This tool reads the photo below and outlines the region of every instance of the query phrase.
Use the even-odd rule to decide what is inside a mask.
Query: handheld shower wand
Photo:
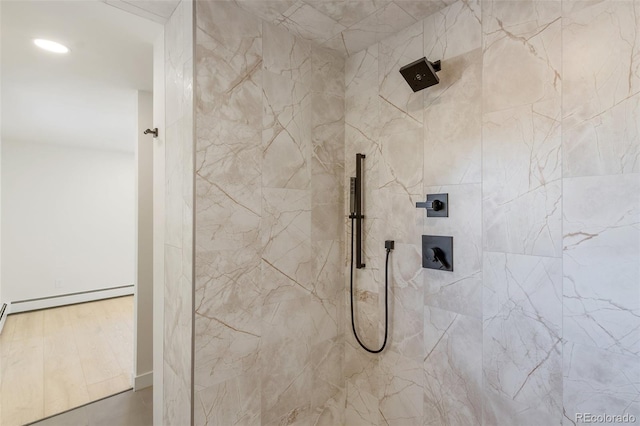
[[[356,177],[351,177],[350,180],[350,214],[351,216],[355,215],[356,197]]]

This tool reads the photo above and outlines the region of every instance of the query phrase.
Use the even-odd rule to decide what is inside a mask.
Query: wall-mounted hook
[[[147,134],[153,134],[153,137],[156,138],[158,137],[158,128],[153,128],[155,129],[146,129],[144,132],[145,136]]]

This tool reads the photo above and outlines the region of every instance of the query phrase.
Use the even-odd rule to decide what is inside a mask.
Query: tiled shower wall
[[[372,357],[359,348],[350,333],[345,334],[344,376],[347,393],[345,424],[522,425],[573,424],[576,412],[640,415],[640,94],[640,9],[632,1],[530,1],[496,2],[458,1],[436,14],[346,59],[345,182],[355,173],[355,152],[365,153],[365,269],[356,272],[358,329],[370,347],[380,343],[384,294],[384,239],[394,239],[397,247],[391,256],[391,325],[389,349]],[[421,234],[454,236],[454,273],[421,269]],[[400,67],[421,57],[442,61],[441,84],[413,94],[398,72]],[[449,218],[428,218],[414,207],[428,193],[449,193]],[[347,263],[350,240],[345,241]]]
[[[195,425],[340,423],[344,397],[341,369],[343,322],[342,181],[344,173],[344,61],[256,18],[226,1],[196,2],[196,31],[195,98],[196,106],[195,223],[195,313],[194,413]]]
[[[166,104],[165,167],[166,184],[165,213],[164,365],[163,378],[164,424],[171,425],[190,424],[192,411],[192,335],[193,313],[193,114],[193,6],[190,0],[182,0],[165,26],[165,100]]]

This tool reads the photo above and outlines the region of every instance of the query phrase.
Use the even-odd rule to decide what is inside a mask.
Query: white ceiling
[[[181,0],[100,0],[106,3],[126,11],[162,24],[166,23]]]
[[[267,21],[284,27],[294,34],[338,52],[341,56],[349,56],[379,41],[444,8],[456,0],[233,0],[241,7]]]
[[[133,152],[137,125],[135,98],[137,90],[152,90],[153,43],[162,31],[161,25],[95,0],[77,1],[10,1],[2,0],[1,18],[2,140],[27,141]],[[33,38],[45,38],[63,43],[72,50],[68,55],[58,55],[41,50],[32,44]]]
[[[153,43],[162,30],[162,26],[180,0],[108,0],[58,1],[2,0],[1,15],[2,139],[7,140],[49,143],[126,151],[133,151],[136,130],[135,91],[152,89]],[[235,2],[246,10],[299,36],[331,49],[344,56],[353,54],[445,7],[454,0],[224,0]],[[33,45],[32,38],[45,38],[59,41],[71,48],[71,54],[61,56],[42,51]]]

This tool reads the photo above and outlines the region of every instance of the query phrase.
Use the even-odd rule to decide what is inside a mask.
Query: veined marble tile
[[[312,208],[315,209],[321,206],[338,206],[340,220],[343,220],[344,208],[344,160],[337,163],[322,163],[314,153],[311,166],[312,170],[311,178],[312,202]],[[312,221],[315,214],[312,210]],[[326,235],[320,239],[328,239]],[[320,210],[316,210],[317,214],[320,214]],[[342,222],[339,228],[343,228]],[[328,215],[334,213],[324,213]]]
[[[556,101],[485,114],[483,128],[483,206],[484,246],[486,250],[559,257],[561,253],[561,165],[560,106]]]
[[[300,299],[309,296],[311,284],[307,287],[303,286],[293,278],[285,274],[274,265],[263,259],[261,266],[261,282],[263,294],[263,303],[268,304],[275,303],[295,299]]]
[[[457,0],[431,0],[427,1],[421,0],[395,0],[395,3],[406,12],[417,20],[421,20],[431,16],[449,5],[453,4]]]
[[[425,195],[412,195],[397,193],[388,189],[383,189],[377,192],[384,201],[380,204],[381,210],[380,215],[380,219],[383,225],[379,231],[381,231],[380,240],[394,240],[396,244],[403,244],[412,245],[419,249],[421,246],[421,237],[423,228],[423,224],[426,219],[426,215],[424,209],[416,209],[416,202],[421,202],[425,200]],[[378,248],[382,249],[383,245]],[[421,260],[417,263],[421,264]]]
[[[197,279],[196,289],[195,308],[196,315],[206,319],[221,323],[234,330],[260,336],[260,305],[262,304],[260,278],[260,250],[254,247],[234,251],[198,252],[196,269]]]
[[[366,395],[373,395],[376,400],[374,410],[377,413],[378,393],[379,385],[379,356],[374,354],[370,354],[360,347],[353,336],[350,325],[346,331],[344,345],[343,373],[348,392],[347,401],[348,404],[360,404],[350,400],[355,392],[356,398],[361,398],[367,403]],[[356,396],[362,393],[366,396]],[[368,403],[364,406],[369,407]],[[377,420],[377,414],[374,416]],[[350,321],[349,317],[346,321]]]
[[[194,227],[193,214],[194,200],[193,175],[194,142],[193,91],[193,3],[182,0],[168,22],[165,37],[165,87],[167,107],[165,112],[167,125],[167,133],[165,139],[166,160],[165,169],[166,188],[165,201],[165,236],[164,329],[163,401],[163,423],[178,424],[190,421],[192,400],[191,387],[192,354],[191,350],[193,307],[193,231]]]
[[[343,206],[344,196],[345,125],[344,117],[344,90],[340,95],[329,95],[313,93],[311,97],[311,139],[312,143],[311,174],[312,206],[329,204]],[[314,76],[322,79],[323,77],[314,72]],[[325,235],[322,239],[328,239]]]
[[[214,40],[218,48],[223,46],[227,51],[235,53],[234,57],[245,58],[245,63],[241,59],[232,62],[237,65],[241,63],[245,66],[236,66],[235,69],[250,69],[257,62],[255,58],[261,56],[262,31],[261,20],[237,6],[231,1],[203,1],[195,2],[197,18],[196,20],[197,28],[206,33],[208,37]]]
[[[484,377],[488,393],[493,393],[516,403],[513,410],[520,404],[525,407],[548,413],[559,418],[562,411],[560,403],[562,392],[562,309],[561,286],[562,264],[560,259],[493,253],[484,253],[484,286],[483,327]]]
[[[344,283],[344,266],[345,258],[343,250],[342,241],[333,240],[329,241],[314,241],[312,244],[314,256],[314,279],[315,283],[313,291],[319,298],[335,301],[339,306],[343,306],[344,297],[346,290]]]
[[[344,96],[337,96],[315,93],[311,95],[311,127],[314,158],[318,159],[322,163],[340,163],[344,161],[344,119],[345,115],[344,108]]]
[[[232,0],[238,5],[247,11],[259,17],[266,22],[275,22],[285,12],[299,0]]]
[[[199,426],[227,425],[260,425],[260,386],[256,382],[255,374],[247,374],[232,378],[205,389],[196,392],[196,401],[194,407],[194,424]]]
[[[379,414],[379,425],[394,425],[403,426],[420,424],[423,417],[423,380],[421,363],[402,356],[392,351],[382,353],[380,363],[380,391]]]
[[[344,37],[342,32],[337,35],[331,39],[325,42],[321,46],[333,52],[337,55],[343,57],[349,57],[350,55],[347,50],[347,48]]]
[[[311,53],[311,57],[313,80],[311,89],[313,93],[317,93],[337,95],[344,98],[345,90],[345,62],[344,58],[340,57],[333,52],[313,46]]]
[[[380,115],[380,105],[378,91],[378,44],[360,52],[345,62],[345,109],[346,139],[345,144],[347,149],[353,143],[349,137],[369,140],[371,145],[377,145],[380,131],[379,119]],[[349,165],[349,159],[347,155],[347,165]]]
[[[440,83],[430,88],[425,92],[424,129],[424,185],[477,183],[481,182],[482,110],[482,53],[479,48],[468,53],[444,60],[442,64],[442,69],[439,73]]]
[[[311,420],[313,426],[332,426],[345,424],[345,417],[346,397],[347,395],[346,388],[342,388],[338,393],[328,400],[326,401],[324,405],[316,408]]]
[[[356,1],[350,0],[305,0],[306,3],[331,18],[345,27],[349,27],[361,21],[388,3],[386,0],[360,0]]]
[[[181,142],[181,125],[180,121],[173,125],[167,126],[165,140],[165,154],[167,158],[172,160],[167,161],[165,165],[165,183],[166,187],[165,216],[165,244],[178,248],[182,248],[183,212],[184,204],[183,197],[183,182],[184,174],[183,165],[188,161],[185,157],[185,148]]]
[[[284,15],[278,18],[278,24],[286,28],[295,35],[307,40],[312,40],[321,43],[334,37],[346,28],[346,27],[328,16],[315,9],[306,3],[299,1],[282,14]]]
[[[381,155],[378,161],[380,165],[379,188],[409,196],[414,195],[422,194],[423,168],[423,154],[424,146],[422,129],[413,129],[402,133],[397,133],[381,136]]]
[[[167,21],[165,37],[165,71],[166,109],[165,113],[168,126],[176,123],[176,121],[184,117],[186,111],[190,106],[185,104],[186,100],[184,97],[184,63],[193,57],[191,32],[193,25],[191,14],[192,10],[189,3],[182,0],[176,8],[170,19]]]
[[[637,386],[640,381],[640,357],[615,354],[598,348],[567,342],[564,348],[564,390],[563,394],[565,415],[573,423],[577,423],[575,413],[604,413],[612,415],[619,415],[630,414],[640,419],[640,391]]]
[[[481,188],[479,184],[473,185],[457,185],[437,187],[425,187],[425,194],[440,193],[449,193],[449,218],[427,218],[425,209],[418,209],[424,217],[424,235],[446,235],[454,237],[454,268],[453,272],[424,269],[424,304],[478,318],[482,318],[482,240],[481,217],[477,214],[481,209]]]
[[[637,4],[626,1],[602,1],[598,2],[566,1],[563,6],[563,141],[566,158],[564,167],[565,177],[630,173],[640,172],[640,125],[637,118],[640,113],[640,68],[637,61],[640,51],[640,35],[637,30],[640,25],[640,15],[637,10]]]
[[[482,320],[431,307],[425,307],[424,318],[424,397],[424,425],[462,425],[481,424],[482,420]]]
[[[562,414],[551,414],[544,411],[536,410],[514,401],[486,391],[483,396],[483,419],[482,424],[488,426],[518,425],[519,426],[538,426],[542,425],[549,426],[559,426],[563,424],[563,419]]]
[[[565,339],[572,342],[596,347],[620,354],[640,356],[640,269],[637,262],[640,256],[640,174],[620,175],[564,179],[564,319]],[[603,209],[594,206],[594,197],[597,193],[597,202],[608,207]]]
[[[261,223],[261,228],[263,248],[263,260],[278,272],[285,283],[291,281],[307,290],[311,290],[312,284],[311,227],[311,203],[309,191],[300,190],[265,188],[263,192],[263,219]],[[263,290],[267,292],[281,284],[280,280],[272,283],[268,282],[263,282]]]
[[[196,181],[198,202],[196,203],[197,225],[196,243],[199,250],[209,251],[219,251],[238,250],[249,246],[260,247],[259,226],[261,215],[261,206],[256,204],[256,200],[250,199],[250,195],[254,197],[259,197],[261,192],[260,186],[255,183],[239,188],[221,188],[225,179],[231,175],[223,175],[218,179],[200,179],[200,174]]]
[[[183,376],[175,370],[172,364],[165,359],[163,373],[163,385],[164,389],[163,396],[164,407],[163,412],[163,419],[170,424],[179,424],[188,422],[191,417],[191,410],[190,383],[185,379],[190,376]],[[165,342],[167,336],[165,334]]]
[[[329,401],[334,398],[341,398],[341,394],[344,394],[345,389],[345,385],[342,366],[342,362],[344,354],[344,347],[342,335],[316,344],[312,348],[310,363],[313,369],[312,376],[312,387],[314,391],[312,397],[312,406],[314,411],[327,408],[326,406]],[[332,407],[329,411],[334,412],[337,407]]]
[[[309,189],[310,181],[311,140],[310,101],[307,85],[301,82],[295,82],[288,78],[268,72],[264,72],[263,79],[264,102],[263,107],[263,171],[262,176],[263,186],[272,188]]]
[[[311,227],[311,237],[314,241],[331,240],[338,240],[342,238],[344,234],[344,228],[343,203],[327,204],[315,204],[312,206]]]
[[[358,52],[345,60],[345,97],[352,98],[365,91],[374,91],[377,96],[378,88],[378,57],[379,45],[376,44]]]
[[[334,339],[340,334],[343,327],[340,321],[343,318],[342,313],[343,306],[341,300],[333,299],[324,299],[319,297],[314,293],[305,308],[307,315],[306,319],[310,324],[310,330],[308,341],[310,345],[314,345],[324,341]]]
[[[245,374],[252,376],[259,374],[260,369],[259,354],[261,340],[259,335],[240,329],[234,329],[232,324],[225,324],[215,319],[210,320],[201,316],[196,316],[196,340],[195,369],[194,373],[196,389],[204,389],[232,379],[240,375]]]
[[[561,42],[560,1],[490,1],[483,4],[483,48],[484,52],[483,95],[484,113],[530,104],[552,100],[559,100],[560,92]]]
[[[261,364],[261,424],[269,424],[277,420],[276,424],[292,424],[296,420],[311,416],[311,384],[312,372],[309,362],[310,348],[306,342],[302,342],[287,338],[286,339],[263,345],[260,350]]]
[[[416,19],[395,3],[391,2],[371,15],[343,31],[334,38],[328,41],[325,45],[334,49],[339,48],[342,44],[342,51],[345,56],[350,56],[387,37],[397,32],[399,28],[406,28],[417,21]]]
[[[443,9],[438,10],[424,19],[424,52],[428,60],[432,61],[449,59],[482,47],[482,33],[480,0],[464,1],[458,0]],[[443,75],[439,74],[442,80]]]
[[[308,342],[312,340],[311,334],[314,328],[310,313],[311,306],[313,297],[309,294],[297,299],[284,300],[274,303],[265,304],[262,308],[262,344],[266,347],[270,347],[281,344],[285,340],[292,344],[301,345],[308,345]]]
[[[261,206],[255,195],[260,193],[261,179],[261,144],[262,122],[260,117],[262,109],[261,79],[261,26],[256,24],[257,20],[232,4],[212,4],[203,1],[198,4],[197,57],[197,135],[196,182],[198,202],[197,207],[197,242],[200,248],[211,250],[239,249],[251,245],[259,244],[256,229],[260,219]],[[230,18],[238,21],[238,27],[229,27]],[[237,35],[231,38],[230,31]]]
[[[224,252],[200,252],[196,260],[196,298],[195,315],[196,319],[195,366],[195,383],[197,387],[206,388],[242,374],[255,374],[258,368],[256,351],[261,336],[262,324],[261,311],[262,301],[260,255],[258,250],[243,249],[238,251]]]
[[[369,426],[378,424],[379,420],[378,399],[377,397],[363,390],[361,390],[351,383],[347,383],[347,398],[345,410],[345,424],[352,426]]]
[[[295,81],[301,81],[309,77],[312,70],[311,47],[310,43],[293,35],[285,29],[268,23],[263,23],[263,69],[275,74],[279,74]]]
[[[403,133],[410,130],[422,128],[424,103],[424,92],[414,93],[398,70],[403,66],[414,61],[422,56],[423,48],[423,24],[421,20],[397,34],[386,38],[379,43],[379,88],[382,134]]]
[[[564,175],[568,177],[631,173],[640,173],[640,127],[636,118],[640,115],[640,95],[636,94],[604,111],[586,117],[582,110],[589,107],[586,102],[575,108],[581,110],[572,115],[568,115],[565,108],[565,117],[563,121],[563,147],[565,155]],[[602,105],[599,100],[590,102]]]
[[[359,142],[358,146],[369,149],[370,151],[376,149],[379,153],[380,147],[380,128],[379,124],[380,108],[380,102],[376,91],[369,91],[371,92],[352,97],[347,96],[345,100],[345,151],[354,145],[355,142]],[[350,166],[350,161],[349,152],[344,152],[347,162],[345,166]]]

